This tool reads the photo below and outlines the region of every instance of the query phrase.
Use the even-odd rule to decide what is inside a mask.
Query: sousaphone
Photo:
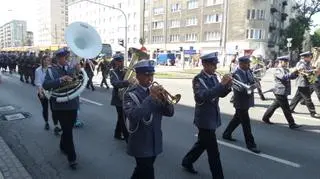
[[[78,58],[74,57],[70,63],[77,64],[80,62],[80,58],[88,59],[92,59],[98,56],[102,49],[102,42],[100,37],[97,31],[93,27],[86,23],[82,22],[74,22],[67,27],[65,33],[65,39],[67,44],[69,48],[75,56],[80,57]],[[73,74],[74,81],[63,84],[60,88],[53,90],[44,92],[46,97],[49,99],[53,97],[58,102],[65,102],[73,99],[79,96],[84,90],[86,86],[88,81],[88,77],[84,69],[82,67],[79,74]]]

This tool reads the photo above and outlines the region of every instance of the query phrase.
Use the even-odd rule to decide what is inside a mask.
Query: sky
[[[34,32],[36,38],[37,24],[36,20],[37,16],[36,11],[37,13],[37,3],[36,5],[37,0],[0,0],[0,5],[1,3],[0,10],[0,26],[9,21],[13,19],[24,20],[28,21],[27,22],[27,29]],[[320,28],[320,12],[313,17],[314,24],[316,24],[319,26],[316,28]]]

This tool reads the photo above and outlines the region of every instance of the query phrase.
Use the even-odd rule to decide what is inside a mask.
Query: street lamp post
[[[125,64],[127,67],[128,57],[127,40],[128,40],[127,35],[127,16],[123,10],[119,8],[114,7],[109,5],[104,4],[90,0],[81,0],[71,3],[69,3],[68,6],[69,6],[82,2],[86,1],[87,2],[98,5],[110,8],[116,10],[120,11],[124,17],[125,19],[125,36],[124,45],[125,51],[124,56]]]
[[[292,64],[292,56],[291,49],[290,49],[292,45],[291,40],[292,42],[292,38],[287,38],[287,44],[289,55],[290,61]]]

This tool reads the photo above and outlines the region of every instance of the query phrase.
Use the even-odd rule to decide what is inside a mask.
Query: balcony
[[[277,12],[279,11],[274,7],[271,7],[270,10],[271,14],[275,14],[273,13]]]
[[[271,48],[275,47],[275,42],[272,40],[268,40],[268,47]]]
[[[274,23],[270,23],[269,28],[269,32],[273,32],[272,31],[276,30],[276,25]]]
[[[283,1],[282,4],[283,6],[287,6],[288,4],[287,0]]]
[[[281,21],[285,21],[287,18],[288,14],[286,13],[281,13]]]

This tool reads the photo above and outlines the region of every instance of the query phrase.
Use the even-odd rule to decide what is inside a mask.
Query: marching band
[[[103,62],[98,65],[103,71],[103,76],[110,75],[110,82],[113,87],[111,105],[116,106],[117,120],[114,135],[115,139],[127,141],[127,154],[135,158],[136,164],[130,179],[155,179],[154,164],[157,156],[163,152],[162,130],[161,126],[163,116],[170,117],[174,116],[175,109],[174,105],[180,100],[180,95],[173,96],[154,80],[155,62],[136,49],[137,56],[135,63],[130,63],[129,68],[124,68],[124,57],[120,54],[116,54],[110,63]],[[229,74],[222,75],[216,72],[219,61],[217,53],[211,53],[200,56],[203,68],[192,80],[192,85],[195,104],[194,119],[194,124],[198,129],[197,140],[181,161],[182,168],[193,174],[199,173],[193,166],[203,152],[207,152],[211,174],[213,179],[223,179],[224,177],[215,130],[221,126],[221,117],[219,103],[219,99],[225,97],[233,90],[233,105],[235,109],[235,114],[223,133],[222,138],[232,142],[237,140],[232,137],[233,132],[241,123],[247,149],[254,153],[260,153],[252,133],[249,113],[249,109],[254,106],[254,90],[260,88],[260,98],[265,101],[259,80],[255,79],[254,70],[250,69],[250,56],[238,57],[238,65],[233,65]],[[52,117],[55,126],[54,131],[58,136],[62,131],[59,147],[62,153],[66,155],[69,165],[73,169],[77,169],[77,157],[73,140],[73,128],[77,119],[79,107],[79,96],[86,86],[94,88],[92,82],[93,73],[94,65],[92,61],[76,53],[79,57],[84,58],[86,64],[84,66],[87,70],[82,69],[80,64],[70,65],[69,61],[70,55],[76,47],[62,48],[55,52],[54,57],[55,63],[51,63],[51,58],[49,52],[42,52],[37,59],[34,53],[24,54],[1,52],[0,57],[0,66],[5,69],[9,63],[11,72],[15,69],[14,65],[18,65],[21,81],[29,82],[37,87],[37,94],[42,106],[42,112],[45,123],[45,129],[49,131],[48,114],[48,108],[51,107]],[[296,123],[292,115],[297,104],[303,99],[312,117],[319,118],[311,98],[311,88],[313,84],[310,80],[310,75],[314,73],[319,76],[319,69],[312,69],[310,62],[312,58],[312,53],[307,52],[300,54],[302,58],[298,63],[294,71],[290,72],[288,68],[289,56],[278,57],[279,65],[275,70],[274,77],[275,85],[273,91],[275,98],[273,102],[264,113],[262,121],[268,124],[273,124],[270,120],[276,109],[281,107],[291,129],[302,127]],[[291,81],[297,79],[298,89],[289,106],[288,97],[291,93]],[[104,78],[100,85],[109,87]],[[99,53],[91,55],[96,57]]]

